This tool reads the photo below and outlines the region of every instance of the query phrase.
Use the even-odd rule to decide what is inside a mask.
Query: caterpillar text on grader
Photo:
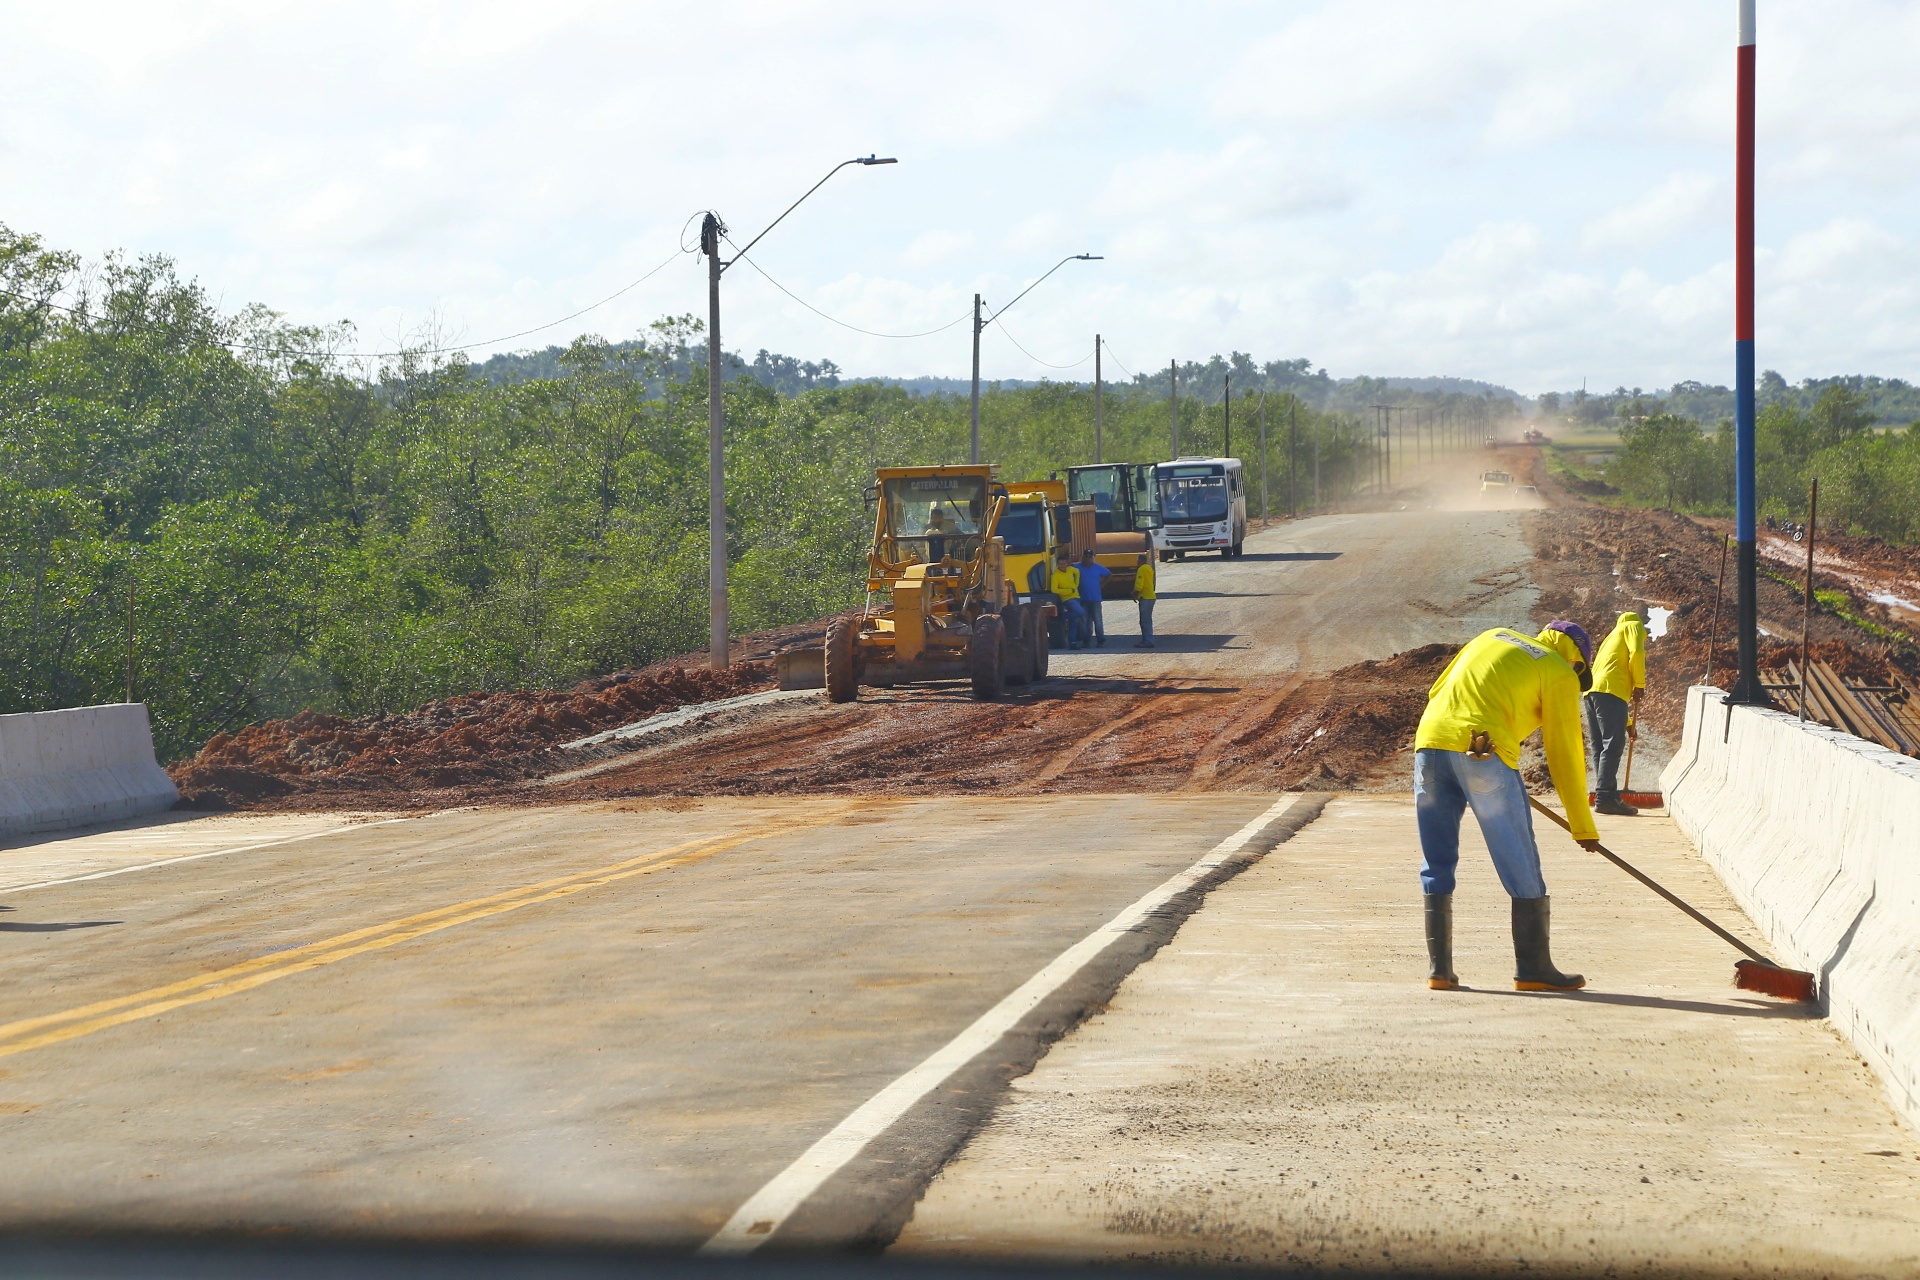
[[[1005,688],[1045,676],[1048,660],[1046,605],[1020,604],[1005,569],[1005,545],[997,530],[1009,497],[991,465],[884,468],[876,471],[876,518],[868,565],[868,605],[859,617],[833,621],[825,636],[824,675],[828,699],[839,703],[855,699],[859,685],[884,686],[921,681],[969,679],[975,699],[996,699]]]

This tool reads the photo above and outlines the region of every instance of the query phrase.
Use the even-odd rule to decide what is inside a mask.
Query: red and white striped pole
[[[1735,271],[1735,450],[1738,672],[1729,702],[1764,705],[1769,701],[1761,685],[1757,653],[1757,565],[1755,452],[1754,253],[1756,0],[1738,0]]]

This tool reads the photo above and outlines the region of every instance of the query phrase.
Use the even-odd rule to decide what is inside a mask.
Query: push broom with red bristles
[[[1635,738],[1629,737],[1625,762],[1623,770],[1624,778],[1619,798],[1623,804],[1636,809],[1656,809],[1664,807],[1664,797],[1662,792],[1635,791],[1630,788],[1632,763],[1635,744]],[[1589,804],[1597,802],[1597,794],[1589,792]]]
[[[1678,909],[1748,957],[1736,963],[1735,987],[1783,999],[1807,1002],[1817,1001],[1815,976],[1811,973],[1787,968],[1776,963],[1596,841],[1597,851]],[[1571,834],[1571,828],[1565,818],[1529,796],[1532,807]]]

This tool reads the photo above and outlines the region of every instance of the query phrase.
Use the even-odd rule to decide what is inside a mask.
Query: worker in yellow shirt
[[[1637,816],[1637,811],[1621,802],[1618,770],[1627,739],[1637,737],[1638,710],[1645,687],[1648,634],[1638,612],[1630,610],[1619,613],[1614,629],[1602,643],[1594,659],[1592,688],[1583,698],[1588,736],[1594,762],[1596,812],[1614,816]]]
[[[1140,638],[1133,647],[1148,649],[1155,648],[1153,636],[1153,613],[1157,596],[1154,564],[1151,555],[1142,554],[1138,557],[1134,582],[1134,594],[1138,605]]]
[[[1050,584],[1052,592],[1060,601],[1066,620],[1068,649],[1083,648],[1087,618],[1086,611],[1080,600],[1080,572],[1072,562],[1069,552],[1064,550],[1059,553]]]
[[[1588,805],[1579,700],[1590,678],[1592,641],[1578,624],[1556,619],[1534,638],[1503,627],[1485,632],[1465,645],[1435,681],[1415,736],[1414,789],[1423,860],[1422,874],[1431,989],[1457,989],[1451,954],[1451,901],[1458,858],[1460,825],[1467,806],[1472,808],[1503,885],[1511,898],[1517,990],[1574,990],[1584,986],[1584,976],[1560,972],[1551,962],[1549,905],[1525,787],[1518,769],[1520,743],[1538,728],[1549,770],[1575,839],[1585,848],[1597,848],[1597,830]]]

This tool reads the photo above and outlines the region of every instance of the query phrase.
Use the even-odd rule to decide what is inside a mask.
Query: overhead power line
[[[799,296],[775,279],[743,252],[737,252],[734,261],[743,261],[778,290],[810,311],[833,324],[869,336],[890,339],[911,339],[929,336],[952,328],[968,318],[969,312],[963,312],[952,321],[929,330],[913,333],[888,333],[870,330],[832,316]]]
[[[1094,357],[1091,350],[1078,361],[1067,364],[1057,364],[1037,357],[1015,338],[1002,321],[999,321],[999,332],[1009,340],[1013,345],[1034,362],[1049,368],[1062,370],[1076,368],[1086,363]]]

